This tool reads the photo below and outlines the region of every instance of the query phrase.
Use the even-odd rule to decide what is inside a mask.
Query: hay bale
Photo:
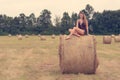
[[[55,39],[55,35],[54,34],[50,37],[53,39]]]
[[[11,37],[13,35],[9,34],[8,33],[8,37]]]
[[[41,36],[40,39],[42,40],[46,40],[46,37],[45,36]]]
[[[27,35],[25,35],[25,38],[29,38],[29,36]]]
[[[32,34],[32,36],[35,36],[35,34]]]
[[[103,43],[106,44],[111,44],[112,40],[111,36],[103,36]]]
[[[41,37],[41,34],[38,34],[38,37]]]
[[[112,33],[111,38],[114,38],[116,36],[113,34]]]
[[[120,36],[115,36],[114,39],[115,42],[120,42]]]
[[[22,35],[18,35],[18,40],[22,40],[23,36],[22,38]]]
[[[73,35],[71,39],[65,40],[65,36],[60,36],[59,52],[60,64],[60,68],[62,73],[83,73],[90,74],[95,73],[98,66],[98,61],[96,51],[96,42],[95,37],[90,35],[91,36],[82,36],[79,38],[74,36]]]

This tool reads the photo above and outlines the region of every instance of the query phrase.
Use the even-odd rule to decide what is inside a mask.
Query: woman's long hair
[[[83,14],[83,22],[87,27],[88,23],[88,20],[87,22],[86,15],[84,14],[85,13],[81,11],[80,10],[79,15],[82,14]]]

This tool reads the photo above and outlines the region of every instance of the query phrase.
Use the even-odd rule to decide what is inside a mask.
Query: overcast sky
[[[88,4],[92,5],[96,12],[97,11],[102,12],[104,10],[116,10],[120,9],[120,0],[0,0],[0,14],[5,14],[9,16],[13,16],[11,17],[17,16],[21,13],[25,13],[25,15],[29,15],[31,13],[35,13],[36,17],[38,17],[38,16],[43,9],[47,9],[51,11],[53,18],[56,14],[57,15],[61,17],[62,17],[63,12],[67,11],[71,15],[72,12],[77,12],[77,13],[81,10],[85,8],[86,4]]]

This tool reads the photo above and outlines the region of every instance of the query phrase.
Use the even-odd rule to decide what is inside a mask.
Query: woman
[[[79,37],[79,36],[83,35],[87,35],[88,33],[88,22],[84,13],[80,11],[79,15],[80,17],[81,18],[77,20],[75,28],[74,26],[73,29],[69,29],[70,34],[66,37],[66,39],[70,39],[71,37],[71,35],[75,35]]]

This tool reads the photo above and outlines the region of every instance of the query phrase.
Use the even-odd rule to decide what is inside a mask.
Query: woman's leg
[[[80,37],[80,36],[76,31],[72,34],[78,37]]]
[[[84,34],[85,31],[81,29],[80,29],[77,27],[75,27],[75,32],[76,32],[81,35],[85,35]]]
[[[71,36],[75,30],[74,31],[74,27],[73,29],[69,29],[70,34],[66,37],[66,41],[68,38],[69,40]]]
[[[70,34],[68,35],[70,36],[75,32],[75,28],[71,29],[69,29]]]
[[[78,37],[81,36],[76,32],[75,28],[76,30],[75,26],[73,29],[69,29],[70,34],[68,35],[66,39],[70,39],[71,36],[74,35]]]

